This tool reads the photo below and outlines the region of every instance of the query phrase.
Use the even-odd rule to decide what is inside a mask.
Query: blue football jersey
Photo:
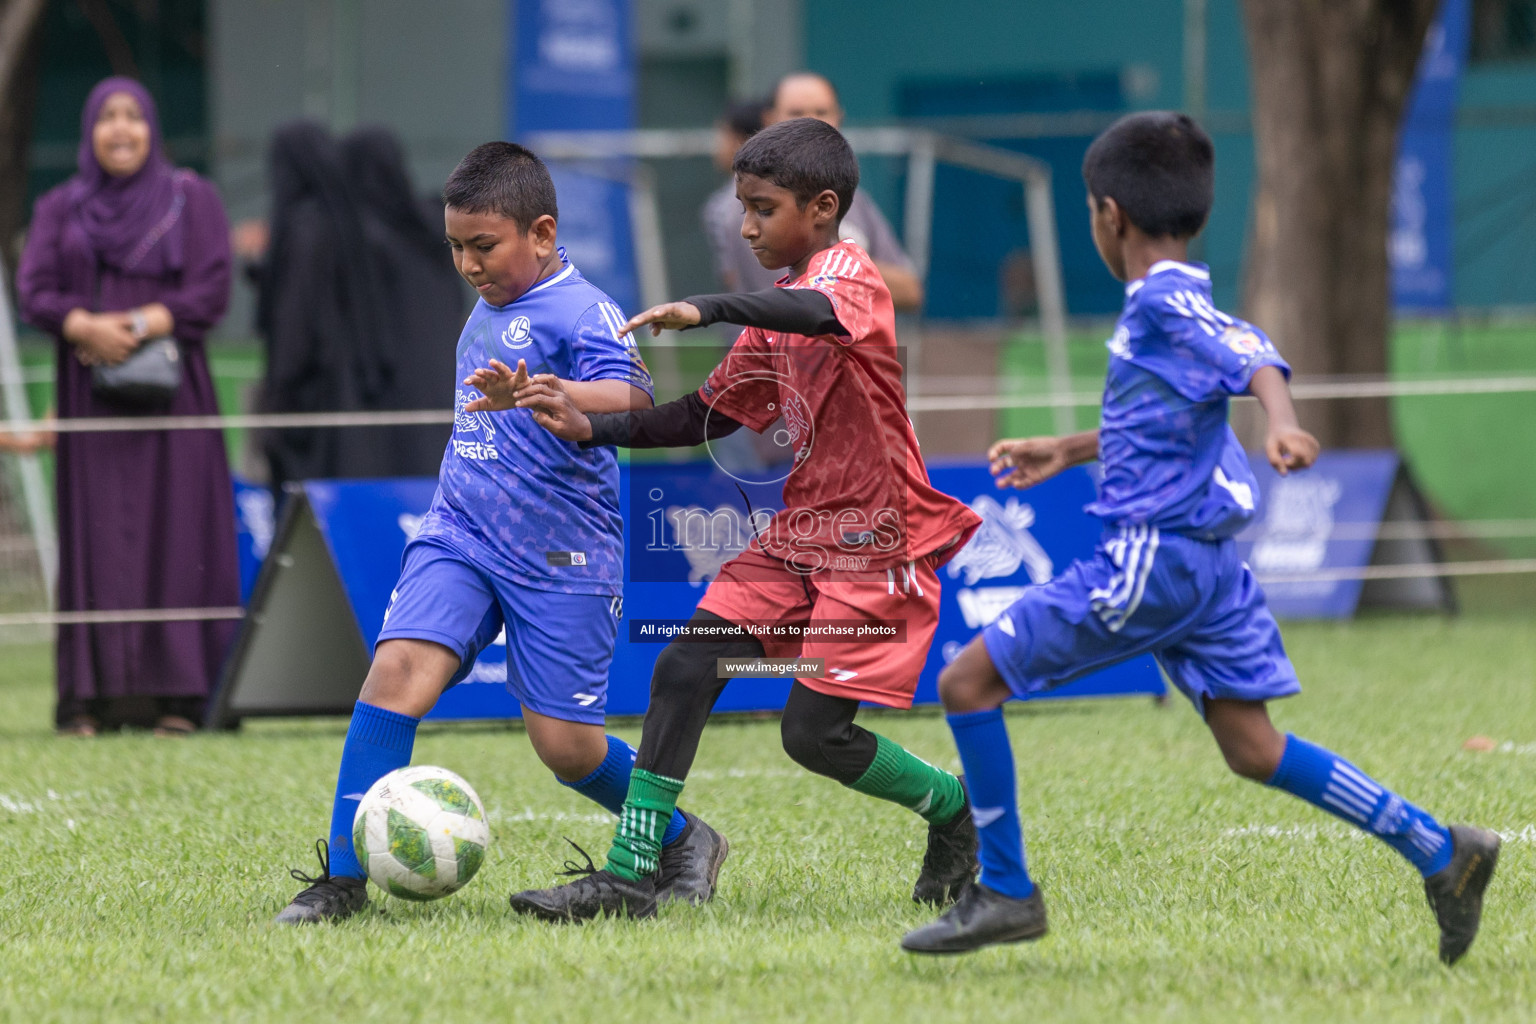
[[[1245,392],[1254,373],[1263,366],[1275,366],[1289,377],[1290,370],[1267,337],[1256,327],[1216,309],[1211,300],[1209,271],[1201,265],[1161,260],[1144,277],[1127,285],[1125,306],[1108,345],[1110,356],[1100,429],[1101,484],[1099,498],[1086,510],[1109,523],[1147,524],[1199,538],[1215,539],[1233,536],[1255,515],[1257,484],[1244,453],[1228,423],[1228,397]]]
[[[526,361],[530,374],[549,373],[571,381],[620,380],[652,393],[652,382],[632,336],[619,332],[626,318],[617,305],[564,260],[562,269],[502,308],[479,301],[471,313],[458,342],[454,429],[441,466],[438,490],[416,536],[439,538],[486,569],[562,593],[616,595],[622,591],[624,556],[617,459],[613,447],[581,448],[542,429],[527,409],[466,413],[463,408],[480,393],[461,381],[495,357],[515,369],[519,358]]]

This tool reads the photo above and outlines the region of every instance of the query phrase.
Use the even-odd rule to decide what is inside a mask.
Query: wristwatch
[[[137,308],[130,311],[130,329],[136,341],[143,341],[149,336],[149,327],[147,317],[142,309]]]

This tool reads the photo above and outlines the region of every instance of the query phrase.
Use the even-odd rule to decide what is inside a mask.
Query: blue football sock
[[[1378,837],[1409,860],[1426,878],[1449,865],[1453,846],[1449,831],[1430,815],[1391,792],[1345,760],[1324,749],[1288,733],[1281,762],[1268,784],[1290,793]]]
[[[600,765],[585,777],[575,782],[560,780],[562,784],[575,790],[617,815],[621,814],[628,793],[630,778],[637,752],[624,741],[610,734],[607,738],[608,751]],[[681,812],[675,808],[662,840],[662,846],[673,844],[687,824]]]
[[[329,838],[330,874],[362,878],[365,874],[355,855],[352,840],[353,825],[358,805],[366,791],[383,776],[410,763],[418,719],[359,701],[355,705],[342,753]]]
[[[1017,803],[1014,760],[1002,712],[999,708],[987,711],[953,714],[946,716],[960,755],[980,843],[981,883],[998,892],[1014,898],[1027,898],[1035,889],[1027,872]]]

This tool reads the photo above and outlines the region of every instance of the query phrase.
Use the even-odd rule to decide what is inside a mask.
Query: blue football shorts
[[[450,687],[467,678],[479,654],[503,636],[507,654],[507,688],[526,709],[559,720],[602,725],[622,599],[618,596],[566,594],[515,582],[471,563],[465,556],[433,538],[413,541],[406,547],[401,575],[392,596],[378,642],[393,639],[429,640],[451,649],[461,660]]]
[[[1012,691],[1021,696],[1037,693],[1138,655],[1151,652],[1168,677],[1203,715],[1207,698],[1264,701],[1298,693],[1301,687],[1261,590],[1248,566],[1238,558],[1235,540],[1201,541],[1140,524],[1107,529],[1091,558],[1076,561],[1056,579],[1030,588],[982,633],[992,662]]]

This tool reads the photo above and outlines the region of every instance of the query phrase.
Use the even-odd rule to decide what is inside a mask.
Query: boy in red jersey
[[[672,643],[659,655],[629,795],[605,866],[556,888],[514,894],[512,908],[550,920],[654,914],[659,822],[664,826],[691,765],[707,718],[726,681],[717,677],[717,659],[754,659],[765,655],[825,659],[822,673],[796,679],[781,724],[785,749],[799,764],[865,794],[905,805],[929,822],[928,850],[912,898],[941,905],[957,898],[974,879],[976,837],[961,781],[853,722],[860,701],[909,708],[937,621],[940,586],[935,572],[981,524],[971,509],[931,487],[905,408],[890,294],[864,250],[836,233],[858,183],[858,161],[837,129],[806,117],[765,128],[742,147],[734,163],[745,237],[763,266],[790,268],[774,289],[744,294],[703,296],[653,307],[622,328],[681,329],[723,321],[747,327],[699,391],[652,410],[610,414],[581,414],[553,378],[539,377],[516,389],[509,369],[485,388],[490,404],[524,406],[553,434],[581,444],[644,447],[692,446],[746,426],[761,433],[780,419],[795,461],[784,485],[784,508],[711,583],[690,625],[690,640]],[[762,637],[744,626],[833,623],[855,630],[854,636]],[[905,632],[897,643],[857,640],[857,625],[886,629],[895,624]]]

